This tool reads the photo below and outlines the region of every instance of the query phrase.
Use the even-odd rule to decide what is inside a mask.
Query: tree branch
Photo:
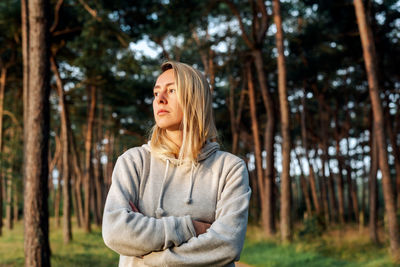
[[[228,6],[234,15],[237,17],[241,31],[242,38],[250,49],[254,49],[254,45],[253,42],[251,42],[245,31],[243,22],[242,21],[240,14],[236,7],[231,1],[227,0],[223,0]]]

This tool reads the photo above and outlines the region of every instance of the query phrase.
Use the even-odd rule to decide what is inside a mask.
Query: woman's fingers
[[[129,201],[129,204],[132,209],[133,212],[139,212],[139,211],[133,203],[132,201]]]
[[[198,236],[206,232],[207,230],[211,225],[211,224],[195,220],[192,220],[194,228],[195,228],[196,234]]]

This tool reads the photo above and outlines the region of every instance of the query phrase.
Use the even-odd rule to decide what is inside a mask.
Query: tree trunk
[[[7,192],[6,211],[6,225],[9,230],[13,229],[12,210],[12,204],[13,186],[12,167],[10,166],[7,172],[7,176],[6,174],[7,180]],[[12,159],[9,160],[12,162]]]
[[[14,223],[17,223],[19,220],[18,200],[18,190],[17,183],[14,182],[13,185],[13,192],[14,190],[13,199],[13,217]]]
[[[111,185],[111,179],[113,167],[113,158],[115,146],[114,144],[115,142],[115,135],[110,131],[109,130],[108,139],[107,137],[108,141],[106,148],[107,161],[105,173],[105,184],[107,193]]]
[[[325,161],[323,158],[322,163],[322,172],[320,176],[320,185],[322,200],[324,215],[326,225],[327,223],[328,225],[330,221],[329,206],[328,199],[327,188],[325,172]]]
[[[370,238],[373,243],[377,244],[379,243],[378,232],[378,191],[377,186],[378,188],[377,182],[378,160],[378,152],[377,143],[373,130],[370,135],[371,135],[370,145],[371,149],[370,154],[371,160],[371,164],[369,178],[369,189],[370,193],[369,202],[369,228]]]
[[[55,188],[55,194],[54,207],[54,211],[56,227],[59,228],[60,226],[60,204],[61,200],[62,184],[62,168],[61,168],[59,173],[58,178],[57,188]]]
[[[95,115],[96,105],[96,86],[91,85],[89,90],[90,96],[89,98],[90,100],[88,111],[88,124],[86,133],[85,144],[85,164],[84,187],[85,195],[84,216],[84,228],[85,232],[91,232],[90,221],[90,189],[93,171],[92,164],[92,148],[93,128]]]
[[[251,71],[251,64],[246,65],[246,70],[248,86],[248,94],[250,107],[250,111],[252,127],[252,131],[254,143],[254,153],[256,169],[257,179],[258,184],[259,192],[264,192],[264,187],[262,162],[261,147],[259,135],[258,123],[257,119],[256,100],[253,79]],[[260,194],[261,208],[262,213],[266,204],[264,195]]]
[[[354,0],[355,11],[362,44],[366,70],[368,78],[369,91],[371,100],[374,122],[374,130],[377,141],[378,149],[379,165],[382,175],[382,179],[385,209],[388,220],[388,226],[391,252],[394,262],[400,262],[400,242],[398,224],[396,213],[396,206],[391,182],[387,150],[386,139],[384,131],[384,120],[382,107],[379,95],[379,90],[376,65],[376,56],[372,33],[367,20],[362,0]]]
[[[267,115],[267,120],[264,135],[264,148],[266,152],[266,164],[264,188],[260,195],[263,195],[263,199],[264,203],[262,205],[262,215],[263,227],[267,236],[271,236],[275,234],[276,230],[275,221],[275,204],[274,189],[275,185],[274,176],[274,154],[275,120],[275,113],[272,98],[268,90],[267,81],[265,78],[263,56],[260,49],[255,49],[253,52],[253,57],[255,61],[256,70],[259,83],[261,90],[263,100]]]
[[[244,88],[241,89],[239,103],[238,102],[238,107],[235,108],[235,88],[237,83],[235,83],[234,78],[234,77],[230,75],[229,78],[229,102],[228,100],[229,105],[230,119],[231,123],[232,141],[232,152],[233,154],[237,154],[238,150],[238,145],[240,133],[239,125],[240,123],[241,117],[244,101],[245,92]],[[243,81],[244,84],[247,81]],[[235,113],[236,110],[236,115]]]
[[[385,118],[387,132],[389,136],[390,143],[392,148],[392,153],[394,157],[394,162],[396,173],[396,185],[397,199],[396,203],[397,205],[397,209],[399,209],[400,207],[400,156],[399,147],[397,144],[397,139],[396,134],[393,130],[391,123],[394,120],[390,114],[388,110],[385,113],[386,120]]]
[[[57,64],[54,56],[51,56],[50,59],[51,64],[51,68],[55,76],[56,80],[57,90],[59,97],[59,102],[61,109],[61,132],[62,154],[62,176],[64,184],[63,185],[63,239],[65,244],[67,244],[72,240],[71,217],[71,204],[70,167],[70,154],[69,133],[70,129],[69,125],[68,110],[63,87],[63,83],[61,77],[59,73]]]
[[[338,190],[338,194],[339,214],[339,220],[342,225],[345,223],[345,213],[344,192],[344,188],[343,171],[341,155],[340,148],[340,141],[338,135],[336,135],[336,152],[338,167],[337,184]]]
[[[298,162],[300,169],[300,182],[302,190],[304,195],[307,211],[308,218],[309,217],[311,217],[312,213],[312,208],[310,195],[309,193],[307,180],[305,178],[301,162],[299,156],[294,149]]]
[[[99,91],[98,108],[99,112],[97,124],[97,142],[98,144],[96,148],[96,159],[97,163],[96,168],[97,172],[95,176],[95,181],[97,196],[96,200],[97,204],[97,210],[98,218],[97,223],[100,227],[102,220],[102,213],[105,201],[104,182],[103,170],[103,166],[101,162],[102,143],[103,137],[103,104],[102,95]]]
[[[2,67],[0,77],[0,236],[2,235],[3,217],[3,186],[3,175],[2,170],[4,170],[3,163],[3,154],[2,156],[3,148],[3,141],[2,143],[3,137],[3,125],[2,127],[3,119],[4,100],[5,86],[7,74],[7,68],[3,67]]]
[[[78,209],[74,212],[76,213],[78,227],[81,227],[84,222],[84,214],[83,210],[82,193],[81,188],[83,175],[79,164],[79,155],[76,148],[76,145],[73,133],[70,130],[69,139],[70,137],[70,142],[72,145],[72,163],[74,167],[75,180],[74,185],[74,192],[76,200],[77,208]]]
[[[312,196],[314,206],[318,215],[322,213],[321,212],[320,202],[318,198],[317,188],[315,176],[313,168],[311,164],[310,163],[308,152],[307,131],[306,124],[306,104],[305,99],[306,95],[305,90],[303,91],[302,106],[303,108],[301,114],[301,130],[303,147],[305,151],[305,156],[309,171],[309,178]]]
[[[29,91],[28,105],[27,118],[27,124],[24,125],[26,139],[24,139],[24,152],[26,153],[24,171],[24,236],[25,266],[50,266],[50,251],[48,235],[49,231],[48,210],[48,149],[49,127],[49,52],[48,26],[47,24],[49,3],[45,0],[32,0],[28,2],[29,34],[29,87],[25,88]]]
[[[292,237],[291,201],[291,190],[290,167],[290,128],[289,121],[290,123],[289,106],[287,97],[286,74],[285,56],[284,54],[283,35],[282,24],[280,12],[280,4],[279,0],[273,0],[273,8],[274,20],[277,29],[276,34],[276,44],[278,52],[278,80],[279,98],[281,117],[282,147],[282,163],[281,186],[281,226],[281,237],[283,241],[290,241]]]

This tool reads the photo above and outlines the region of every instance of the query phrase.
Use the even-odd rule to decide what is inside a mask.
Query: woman
[[[238,260],[242,249],[247,225],[248,208],[251,192],[248,182],[248,174],[245,163],[239,158],[229,153],[220,151],[217,143],[211,141],[217,134],[212,114],[212,98],[209,85],[206,79],[200,72],[185,64],[176,62],[167,62],[162,65],[162,73],[155,83],[153,106],[156,124],[152,130],[151,138],[148,144],[130,149],[118,158],[112,176],[112,182],[105,205],[102,231],[105,244],[110,248],[120,254],[119,266],[234,266],[234,261]]]

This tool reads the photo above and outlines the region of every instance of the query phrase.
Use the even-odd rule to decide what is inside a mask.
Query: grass
[[[343,229],[335,229],[325,232],[322,236],[313,238],[301,239],[297,236],[293,243],[284,245],[277,239],[266,239],[262,237],[262,232],[260,228],[253,226],[249,226],[244,247],[240,261],[259,267],[264,266],[305,266],[309,267],[318,266],[353,266],[380,267],[399,266],[392,263],[389,255],[388,244],[378,246],[370,243],[369,238],[368,229],[364,229],[360,231],[355,227],[346,227]]]
[[[241,257],[241,261],[256,267],[267,266],[295,266],[305,266],[309,267],[318,266],[364,266],[368,267],[395,266],[391,262],[388,251],[388,243],[381,246],[372,245],[369,241],[368,229],[364,229],[361,233],[356,227],[347,227],[343,229],[334,229],[326,232],[318,238],[308,237],[307,239],[296,237],[293,243],[285,245],[281,244],[278,239],[266,239],[262,237],[261,230],[255,226],[249,226],[243,251]],[[92,227],[93,233],[85,234],[82,229],[77,228],[73,223],[73,242],[67,245],[63,244],[62,233],[62,228],[56,228],[54,220],[50,220],[50,241],[52,253],[51,262],[53,266],[117,266],[119,256],[104,245],[101,235],[101,229],[95,226]],[[11,231],[3,227],[3,234],[0,238],[0,267],[24,266],[23,239],[23,224],[19,221]]]
[[[80,229],[73,224],[73,242],[67,245],[63,243],[62,232],[62,227],[56,229],[54,220],[50,220],[50,243],[52,255],[51,260],[52,266],[72,266],[77,267],[82,266],[96,266],[105,267],[117,265],[119,256],[104,245],[101,234],[101,228],[92,225],[92,233],[86,234]],[[0,237],[0,267],[24,266],[23,233],[23,224],[20,222],[15,225],[13,230],[3,229],[3,236]]]

